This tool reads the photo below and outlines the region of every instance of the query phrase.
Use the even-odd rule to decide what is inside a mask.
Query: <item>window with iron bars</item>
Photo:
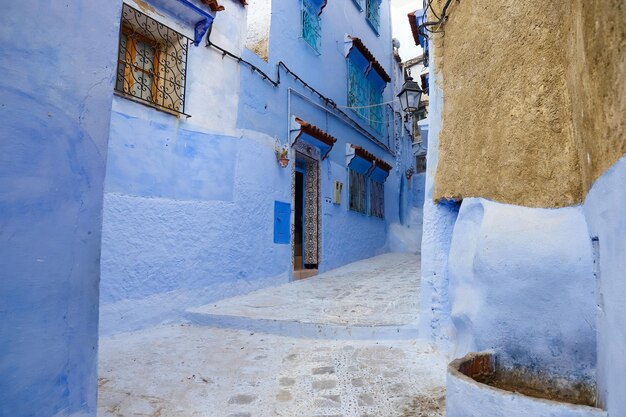
[[[382,104],[383,98],[381,89],[368,79],[365,73],[365,69],[352,59],[349,56],[347,60],[348,72],[347,104],[357,115],[366,120],[368,124],[378,132],[383,132],[385,127],[384,108]]]
[[[426,171],[426,155],[417,155],[416,158],[416,173],[422,173]]]
[[[374,180],[370,180],[370,215],[383,219],[385,210],[384,209],[384,183]]]
[[[177,115],[186,115],[185,110],[186,71],[188,50],[190,39],[124,3],[122,12],[119,45],[117,75],[115,90],[123,96]]]
[[[366,0],[366,18],[369,23],[375,31],[377,35],[380,27],[380,0]]]
[[[349,209],[358,213],[367,214],[367,179],[365,175],[349,168]]]
[[[302,34],[303,38],[316,52],[320,53],[321,43],[321,18],[319,14],[319,7],[309,0],[302,0],[301,4],[302,12]]]

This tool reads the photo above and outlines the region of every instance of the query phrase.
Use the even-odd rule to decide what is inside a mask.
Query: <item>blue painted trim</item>
[[[212,19],[210,22],[207,18],[196,23],[194,30],[194,46],[198,46],[200,42],[211,26],[212,22]]]
[[[290,228],[291,204],[278,201],[274,201],[274,243],[279,244],[290,244]]]
[[[360,2],[364,1],[362,0],[352,0],[353,3],[357,8],[360,12],[363,12],[363,6]]]
[[[214,16],[202,9],[197,6],[188,0],[177,0],[177,1],[195,12],[204,18],[197,22],[194,29],[194,46],[198,46],[200,42],[211,26],[214,19]]]

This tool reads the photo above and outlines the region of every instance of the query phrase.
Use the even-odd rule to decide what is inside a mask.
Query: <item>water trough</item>
[[[519,367],[508,367],[498,363],[497,353],[489,352],[471,353],[450,363],[447,370],[446,417],[607,417],[606,411],[596,407],[596,396],[595,387],[587,381],[566,379],[548,376]]]

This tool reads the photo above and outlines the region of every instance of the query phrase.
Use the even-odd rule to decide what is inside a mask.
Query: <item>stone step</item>
[[[360,326],[342,325],[308,322],[293,320],[281,320],[221,314],[209,314],[191,310],[186,313],[186,318],[190,323],[203,326],[227,329],[246,330],[251,332],[266,333],[281,336],[338,340],[403,340],[418,339],[418,328],[414,325]]]

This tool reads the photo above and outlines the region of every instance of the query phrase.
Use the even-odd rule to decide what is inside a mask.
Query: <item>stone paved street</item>
[[[253,293],[194,310],[190,315],[192,323],[175,324],[103,338],[100,344],[100,361],[99,416],[297,417],[374,417],[443,416],[445,358],[428,345],[414,339],[419,283],[419,257],[407,254],[387,254],[349,265],[311,279]],[[314,325],[321,337],[312,337],[308,327]]]

